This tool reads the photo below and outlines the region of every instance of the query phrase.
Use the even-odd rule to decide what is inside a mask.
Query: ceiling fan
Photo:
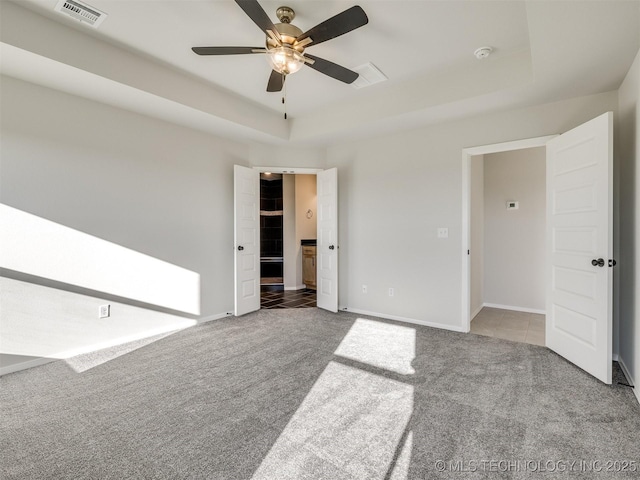
[[[239,47],[231,46],[209,47],[193,47],[192,50],[199,55],[266,54],[272,70],[267,87],[267,92],[278,92],[282,90],[287,75],[297,72],[304,64],[324,74],[348,84],[353,82],[359,77],[356,72],[321,58],[304,53],[305,49],[347,33],[368,23],[368,19],[363,9],[358,6],[354,6],[328,19],[305,32],[289,22],[295,18],[295,12],[289,7],[283,6],[278,8],[276,14],[281,23],[273,24],[264,10],[256,0],[235,0],[240,7],[266,35],[266,47]]]

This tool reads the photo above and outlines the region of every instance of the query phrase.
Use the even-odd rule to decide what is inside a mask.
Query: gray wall
[[[546,148],[534,148],[490,154],[484,157],[484,302],[503,306],[545,311],[546,185]],[[519,201],[518,210],[506,210],[506,201]]]
[[[619,300],[619,353],[621,362],[636,385],[634,392],[640,401],[640,224],[640,169],[638,165],[640,157],[640,51],[619,91],[619,116],[616,125],[616,157],[619,162],[619,220],[617,228],[619,232],[618,272]]]

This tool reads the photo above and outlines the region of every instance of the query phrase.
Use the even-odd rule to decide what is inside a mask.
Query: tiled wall
[[[283,219],[282,215],[277,215],[269,216],[261,215],[261,257],[283,257]],[[274,180],[267,180],[261,179],[261,211],[282,211],[283,207],[283,184],[282,179]]]
[[[283,216],[261,216],[261,257],[283,257]]]
[[[261,193],[261,205],[259,209],[269,211],[283,210],[283,184],[282,179],[274,180],[267,180],[261,179],[261,183],[260,187]]]

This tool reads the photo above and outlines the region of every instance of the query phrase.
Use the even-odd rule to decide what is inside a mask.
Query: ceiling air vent
[[[374,84],[382,82],[387,80],[387,78],[376,66],[371,63],[368,63],[352,69],[360,75],[352,84],[353,87],[357,89],[363,88]]]
[[[96,29],[104,20],[107,16],[107,14],[78,0],[59,0],[54,10],[71,17],[76,20],[86,23]]]

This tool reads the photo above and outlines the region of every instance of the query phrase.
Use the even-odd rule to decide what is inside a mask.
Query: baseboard
[[[626,365],[623,359],[618,356],[618,362],[625,377],[626,377],[628,384],[636,388],[631,388],[638,402],[640,403],[640,391],[637,386]]]
[[[547,311],[543,310],[533,309],[530,308],[513,306],[497,304],[489,303],[484,303],[482,307],[486,307],[500,309],[516,311],[528,313],[540,314],[545,315]]]
[[[4,367],[0,367],[0,376],[35,367],[49,363],[59,360],[55,359],[42,357],[43,358],[38,358],[19,363],[14,364]]]
[[[306,288],[306,287],[304,284],[293,287],[286,287],[283,289],[287,291],[291,291],[302,290]]]
[[[231,316],[233,316],[233,312],[225,312],[227,313],[223,313],[202,317],[196,320],[196,324],[198,325],[217,320]]]
[[[353,313],[375,317],[392,320],[435,328],[459,332],[464,332],[463,327],[439,323],[399,316],[386,314],[377,312],[372,312],[358,309],[354,309],[347,307],[341,307],[340,310]]]
[[[612,361],[620,362],[619,361],[619,355],[614,353],[613,355],[612,353]]]
[[[472,312],[470,317],[470,321],[474,319],[480,312],[485,305],[483,304],[482,304],[473,312]]]

